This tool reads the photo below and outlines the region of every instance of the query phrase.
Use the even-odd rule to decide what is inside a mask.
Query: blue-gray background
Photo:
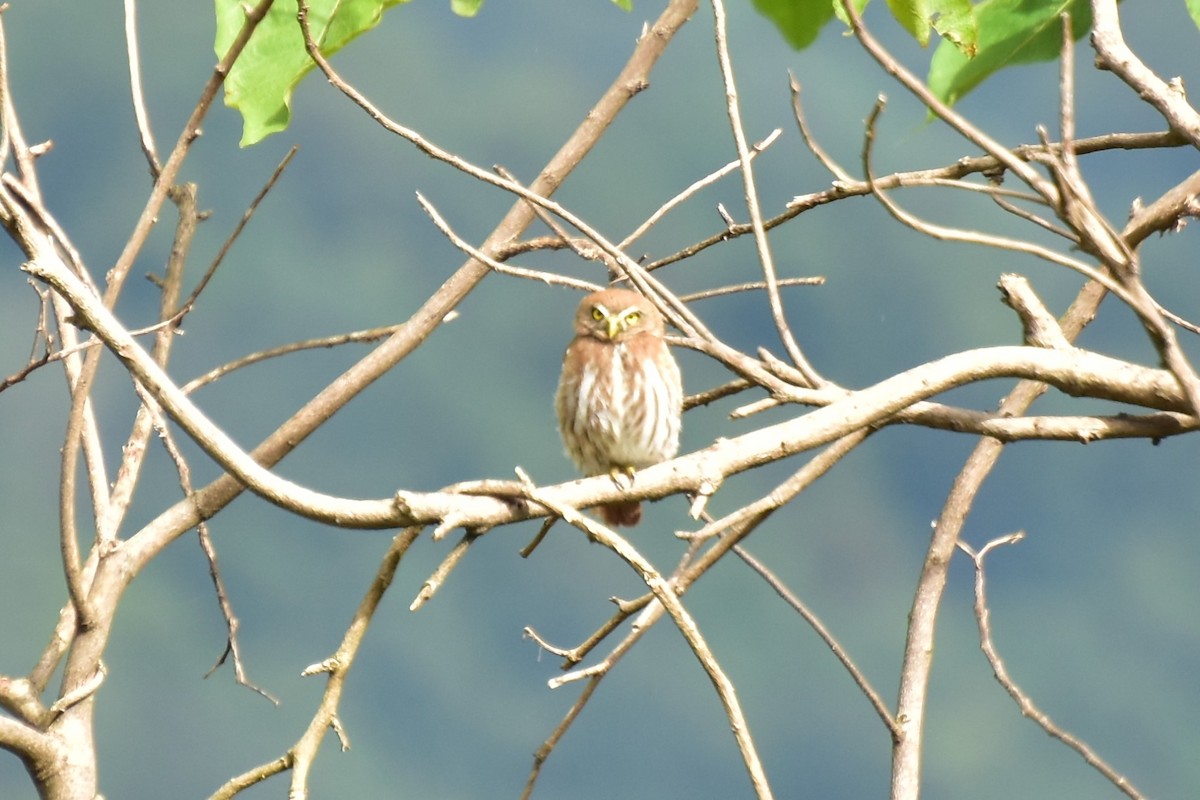
[[[1008,448],[965,531],[973,544],[1021,528],[1030,538],[990,561],[994,634],[1014,676],[1058,722],[1085,738],[1154,798],[1193,798],[1200,783],[1198,586],[1196,442],[1185,438],[1162,443],[1024,444]],[[418,210],[413,191],[423,191],[463,235],[478,242],[511,202],[390,137],[320,79],[299,88],[289,131],[242,151],[237,115],[216,106],[184,171],[213,213],[197,240],[189,274],[198,275],[286,149],[299,143],[300,154],[227,260],[178,342],[171,371],[181,382],[239,355],[291,341],[404,320],[463,260]],[[479,542],[436,599],[415,615],[406,606],[451,544],[421,539],[403,565],[356,661],[340,711],[354,749],[327,740],[311,780],[314,798],[501,798],[519,795],[537,747],[574,701],[578,688],[546,689],[559,665],[520,636],[526,624],[564,646],[579,642],[611,613],[607,598],[641,593],[635,575],[561,525],[529,561],[517,557],[536,525],[496,530]],[[109,798],[203,797],[231,775],[281,754],[302,732],[324,683],[298,673],[331,653],[388,544],[388,532],[343,532],[286,515],[247,495],[211,523],[251,678],[284,700],[278,709],[234,683],[228,667],[202,680],[225,641],[205,562],[191,534],[169,548],[128,590],[106,659],[110,676],[96,703],[102,790]],[[564,290],[492,276],[464,302],[460,316],[279,465],[280,473],[321,491],[368,498],[526,469],[541,483],[572,477],[553,428],[549,401],[576,296]],[[470,160],[532,178],[612,79],[659,3],[639,2],[630,15],[603,1],[489,3],[474,21],[454,17],[444,2],[421,0],[390,12],[380,27],[337,56],[336,66],[389,114]],[[1019,340],[1018,326],[993,289],[1001,271],[1024,271],[1056,311],[1075,293],[1078,277],[1024,258],[922,239],[861,198],[803,215],[771,238],[783,275],[827,275],[826,287],[789,290],[789,320],[817,368],[846,386],[862,386],[946,352]],[[944,432],[884,430],[756,534],[748,545],[821,615],[888,700],[893,699],[908,606],[931,523],[972,440]],[[119,3],[15,2],[5,15],[15,102],[28,138],[56,143],[39,164],[47,201],[99,277],[116,258],[143,204],[149,182],[133,129]],[[887,792],[890,740],[865,701],[819,640],[739,563],[726,563],[700,582],[686,600],[738,688],[778,797],[883,797]],[[715,695],[676,632],[663,623],[620,664],[546,765],[537,795],[548,798],[749,797],[750,791]],[[973,150],[924,116],[834,25],[809,52],[794,53],[746,3],[731,6],[731,42],[750,137],[783,127],[784,138],[756,163],[767,212],[831,180],[802,146],[791,118],[785,72],[796,72],[815,131],[834,156],[857,173],[862,121],[880,90],[892,95],[876,154],[879,171],[942,165]],[[963,558],[953,566],[941,624],[927,730],[925,797],[1117,797],[1117,791],[1016,712],[979,654],[971,609],[971,570]],[[637,97],[558,198],[616,240],[675,192],[733,157],[707,7],[703,3]],[[0,671],[23,674],[45,644],[64,598],[57,552],[57,468],[65,411],[61,373],[49,368],[0,396]],[[162,152],[169,150],[214,61],[209,3],[141,3],[141,41],[150,112]],[[294,356],[242,371],[196,396],[206,413],[249,448],[362,353],[348,347]],[[1027,142],[1057,118],[1054,65],[1006,71],[960,106],[1005,144]],[[1083,164],[1103,207],[1119,224],[1134,196],[1151,199],[1198,167],[1194,150],[1093,156]],[[1130,40],[1162,74],[1195,81],[1196,31],[1179,2],[1125,9]],[[1079,135],[1164,127],[1109,75],[1094,72],[1086,41],[1079,45]],[[0,373],[16,371],[27,355],[37,308],[15,247],[0,243]],[[1194,231],[1189,230],[1144,247],[1147,281],[1170,308],[1196,319]],[[658,257],[719,229],[716,202],[745,218],[735,178],[704,192],[636,247]],[[659,274],[680,292],[752,278],[754,249],[742,240]],[[696,307],[734,345],[780,350],[760,296],[741,296]],[[674,498],[656,505],[631,540],[665,570],[678,558],[685,503]],[[926,189],[900,199],[941,222],[1017,231],[988,204]],[[1131,315],[1110,301],[1083,345],[1152,364],[1155,357]],[[158,292],[139,276],[160,269],[170,241],[166,212],[118,309],[130,326],[150,322]],[[128,381],[110,360],[95,397],[109,450],[123,441],[135,407]],[[155,449],[125,532],[134,530],[179,496],[170,463]],[[684,447],[691,451],[760,423],[727,421],[729,402],[686,417]],[[712,503],[718,513],[764,493],[802,462],[796,460],[731,481]],[[867,17],[919,72],[928,59],[878,7]],[[725,380],[720,370],[693,354],[679,354],[691,392]],[[0,797],[35,796],[16,758],[0,757]],[[953,400],[990,408],[1007,387],[998,381],[954,394]],[[598,281],[597,268],[562,254],[535,263]],[[197,485],[217,475],[209,461],[189,447]],[[1041,410],[1109,408],[1048,397]],[[245,796],[283,797],[279,778]]]

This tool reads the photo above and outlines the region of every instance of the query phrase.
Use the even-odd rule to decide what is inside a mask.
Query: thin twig
[[[990,155],[1053,206],[1057,206],[1058,200],[1055,187],[1015,153],[1002,145],[977,127],[959,113],[936,97],[923,80],[911,73],[881,45],[864,25],[860,13],[851,0],[840,0],[855,37],[868,53],[891,76],[954,130]]]
[[[525,786],[520,796],[520,800],[529,800],[531,796],[544,764],[572,724],[579,716],[598,687],[604,675],[595,675],[586,684],[567,713],[547,738],[535,751],[533,764]]]
[[[998,683],[1013,700],[1024,717],[1029,718],[1051,737],[1058,740],[1077,753],[1119,790],[1133,800],[1145,800],[1143,796],[1124,775],[1120,774],[1081,739],[1057,725],[1012,678],[995,644],[990,623],[990,611],[987,600],[984,561],[990,551],[1001,546],[1015,544],[1025,537],[1022,531],[989,541],[978,552],[962,541],[957,546],[973,560],[975,574],[974,609],[980,636],[980,646]]]
[[[450,241],[453,245],[472,258],[485,264],[497,273],[536,281],[549,285],[558,285],[593,293],[601,288],[598,284],[553,273],[503,264],[470,244],[453,230],[437,210],[419,191],[416,196],[419,204],[436,226]]]
[[[631,233],[616,245],[619,249],[625,250],[663,218],[669,212],[704,188],[714,183],[740,167],[741,161],[737,159],[693,183],[662,205]],[[751,146],[749,155],[752,160],[772,145],[783,131],[777,127],[767,137]]]
[[[112,308],[127,276],[158,218],[159,211],[193,143],[200,135],[201,122],[207,114],[233,64],[240,55],[259,23],[263,20],[275,0],[260,0],[255,6],[244,5],[245,23],[201,91],[200,97],[184,125],[179,137],[155,181],[152,191],[129,239],[108,275],[108,285],[105,292],[105,304]]]
[[[206,522],[201,522],[197,527],[199,543],[208,563],[210,576],[227,630],[227,642],[222,655],[203,677],[208,678],[228,657],[232,657],[236,682],[258,694],[278,706],[280,700],[251,681],[247,676],[241,656],[238,634],[239,624],[218,566],[217,554]],[[154,402],[136,382],[134,386],[141,399],[143,408],[151,419],[165,450],[175,466],[180,486],[186,496],[192,497],[194,492],[189,465],[175,442],[168,425]]]
[[[1119,297],[1136,311],[1140,304],[1133,293],[1117,279],[1078,260],[1046,247],[1024,240],[977,231],[954,228],[929,222],[904,209],[885,192],[881,190],[874,178],[871,155],[875,138],[875,124],[886,103],[881,95],[867,118],[862,155],[864,171],[869,185],[875,187],[874,195],[889,214],[905,225],[921,233],[938,240],[968,243],[1027,254],[1070,269],[1105,287],[1110,292]]]
[[[802,353],[787,321],[777,283],[778,277],[766,234],[755,182],[751,158],[745,134],[727,41],[727,19],[723,0],[712,0],[715,22],[714,26],[718,60],[725,89],[726,107],[741,167],[746,201],[761,267],[767,287],[767,294],[771,311],[778,333],[786,351],[796,366],[805,376],[810,386],[819,387],[825,382]]]
[[[178,323],[193,309],[196,302],[210,281],[232,246],[254,215],[258,207],[275,185],[290,162],[298,151],[298,146],[293,146],[288,151],[246,209],[239,221],[225,241],[197,284],[189,295],[178,307],[171,319],[172,322]]]
[[[1074,246],[1078,246],[1078,237],[1074,233],[1051,222],[1034,213],[1020,207],[1010,202],[1004,197],[997,193],[993,193],[992,198],[999,207],[1009,213],[1068,241]]]
[[[161,166],[155,145],[148,114],[145,105],[145,97],[142,83],[140,57],[137,33],[137,21],[136,0],[124,0],[125,37],[130,78],[130,85],[135,119],[143,152],[147,160],[152,178],[156,180],[161,172]]]
[[[875,183],[882,188],[889,189],[905,186],[924,186],[937,179],[956,179],[975,174],[990,174],[1003,169],[1002,163],[992,155],[959,158],[952,163],[938,168],[900,172],[877,178]],[[1184,146],[1188,141],[1170,130],[1150,133],[1110,133],[1076,141],[1076,152],[1080,154],[1098,153],[1116,149],[1136,149]],[[821,191],[795,197],[783,212],[764,221],[764,228],[770,230],[811,209],[839,201],[847,197],[870,195],[873,189],[866,181],[838,181],[830,187]],[[674,253],[647,263],[646,268],[652,271],[687,258],[730,239],[752,234],[752,227],[749,223],[739,224],[721,230]],[[1041,144],[1015,146],[1011,152],[1018,158],[1029,160],[1047,151]],[[1162,215],[1155,215],[1146,221],[1161,226]],[[1051,143],[1052,150],[1058,145]]]
[[[839,181],[846,183],[854,182],[853,176],[836,162],[819,143],[810,128],[800,100],[801,86],[793,73],[789,69],[789,88],[791,93],[794,116],[805,144],[822,165]]]
[[[557,518],[551,517],[547,517],[542,523],[538,531],[528,544],[519,551],[519,555],[525,559],[529,558],[540,545],[556,522]]]
[[[348,673],[363,642],[369,625],[380,603],[392,581],[404,555],[423,530],[422,526],[413,526],[402,531],[394,537],[358,607],[335,653],[328,658],[304,670],[303,675],[327,674],[328,678],[319,707],[299,740],[283,755],[232,778],[211,795],[209,800],[229,800],[245,789],[289,769],[293,771],[289,797],[307,798],[308,776],[326,732],[332,728],[341,736],[337,712]]]
[[[340,727],[337,712],[348,673],[364,640],[369,625],[393,579],[403,557],[422,532],[423,526],[412,526],[402,531],[394,537],[377,570],[375,577],[365,593],[335,653],[324,661],[305,670],[304,675],[327,674],[328,680],[319,707],[302,736],[289,751],[293,773],[288,797],[307,797],[308,776],[327,729]]]
[[[218,380],[235,371],[272,358],[312,349],[326,349],[350,343],[369,343],[385,339],[396,332],[400,325],[389,325],[375,328],[290,343],[258,352],[252,353],[215,368],[195,378],[183,385],[182,391],[189,393]]]
[[[590,242],[582,243],[569,233],[563,225],[546,209],[541,207],[535,203],[530,203],[529,207],[542,223],[553,232],[559,243],[575,252],[579,257],[585,260],[602,260],[603,253],[595,251]],[[500,165],[496,165],[494,169],[497,174],[506,179],[515,183],[519,183],[512,173]],[[610,273],[613,268],[609,267]]]
[[[692,408],[708,405],[719,400],[739,393],[751,388],[755,388],[756,384],[742,378],[738,378],[705,391],[686,397],[683,405],[685,411]]]
[[[40,203],[41,195],[34,164],[36,153],[27,143],[21,128],[13,100],[9,78],[7,40],[2,20],[4,12],[9,8],[9,3],[0,4],[0,158],[0,165],[6,164],[10,153],[15,163],[21,183]]]
[[[200,217],[197,207],[197,188],[193,183],[172,187],[169,196],[177,210],[178,217],[173,242],[163,278],[160,282],[162,292],[159,303],[158,318],[163,321],[159,324],[152,357],[162,368],[167,366],[178,326],[171,319],[182,290],[184,270],[197,229]],[[151,400],[139,408],[130,434],[121,450],[121,460],[105,512],[97,521],[97,537],[100,542],[115,542],[118,529],[129,509],[134,492],[138,483],[154,421],[152,417],[157,409]],[[145,393],[135,384],[139,393],[146,399]],[[165,424],[160,424],[161,430],[166,430]]]
[[[0,184],[14,194],[25,205],[25,209],[35,222],[49,237],[54,246],[59,250],[72,270],[99,294],[96,286],[78,251],[61,225],[43,204],[38,193],[30,189],[27,183],[16,180],[11,174],[3,173],[0,177]],[[19,246],[25,242],[21,235],[14,236]]]
[[[435,570],[424,582],[416,597],[409,606],[409,611],[417,611],[436,594],[452,571],[462,561],[471,545],[479,538],[480,534],[474,531],[468,531],[451,550]]]
[[[549,500],[530,483],[529,492],[531,499],[551,509],[568,523],[585,533],[589,538],[610,550],[636,571],[675,623],[712,683],[728,717],[733,734],[757,797],[761,800],[768,800],[773,796],[746,719],[732,683],[720,666],[692,617],[682,604],[671,582],[665,579],[629,542],[606,527],[584,516],[573,508]]]
[[[736,293],[763,290],[768,288],[765,281],[753,281],[714,288],[680,296],[680,302],[689,303],[698,300],[704,300]],[[789,278],[779,279],[775,285],[780,288],[795,286],[817,286],[822,285],[827,281],[823,275],[805,278]]]
[[[792,608],[796,611],[827,645],[861,690],[867,697],[877,714],[888,729],[893,738],[899,735],[899,729],[889,710],[879,694],[870,683],[866,676],[816,614],[802,601],[764,564],[750,554],[744,547],[738,545],[733,547],[733,552],[755,572]]]

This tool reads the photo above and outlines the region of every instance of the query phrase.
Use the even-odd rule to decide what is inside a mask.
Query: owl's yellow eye
[[[604,320],[607,315],[604,309],[599,306],[594,306],[591,311],[591,316],[594,321],[599,322]]]
[[[624,322],[628,325],[634,325],[639,322],[642,316],[642,312],[635,310],[627,312],[624,316]]]

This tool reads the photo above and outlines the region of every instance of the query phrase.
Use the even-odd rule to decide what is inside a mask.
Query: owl
[[[680,371],[664,340],[664,320],[656,308],[636,291],[613,288],[587,295],[579,305],[574,322],[574,338],[566,349],[556,397],[557,418],[567,454],[586,476],[611,474],[614,478],[671,458],[678,452],[683,393]],[[640,502],[626,501],[601,506],[600,515],[608,525],[635,525],[641,518]]]

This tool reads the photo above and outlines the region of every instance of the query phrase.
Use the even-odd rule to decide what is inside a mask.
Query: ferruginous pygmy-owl
[[[574,318],[574,338],[566,349],[556,399],[557,418],[567,453],[584,475],[632,475],[634,471],[672,458],[678,450],[683,396],[680,371],[664,339],[664,320],[656,308],[639,293],[625,289],[609,289],[588,295],[582,301]],[[641,518],[640,502],[626,501],[600,506],[600,515],[609,525],[635,525]]]

